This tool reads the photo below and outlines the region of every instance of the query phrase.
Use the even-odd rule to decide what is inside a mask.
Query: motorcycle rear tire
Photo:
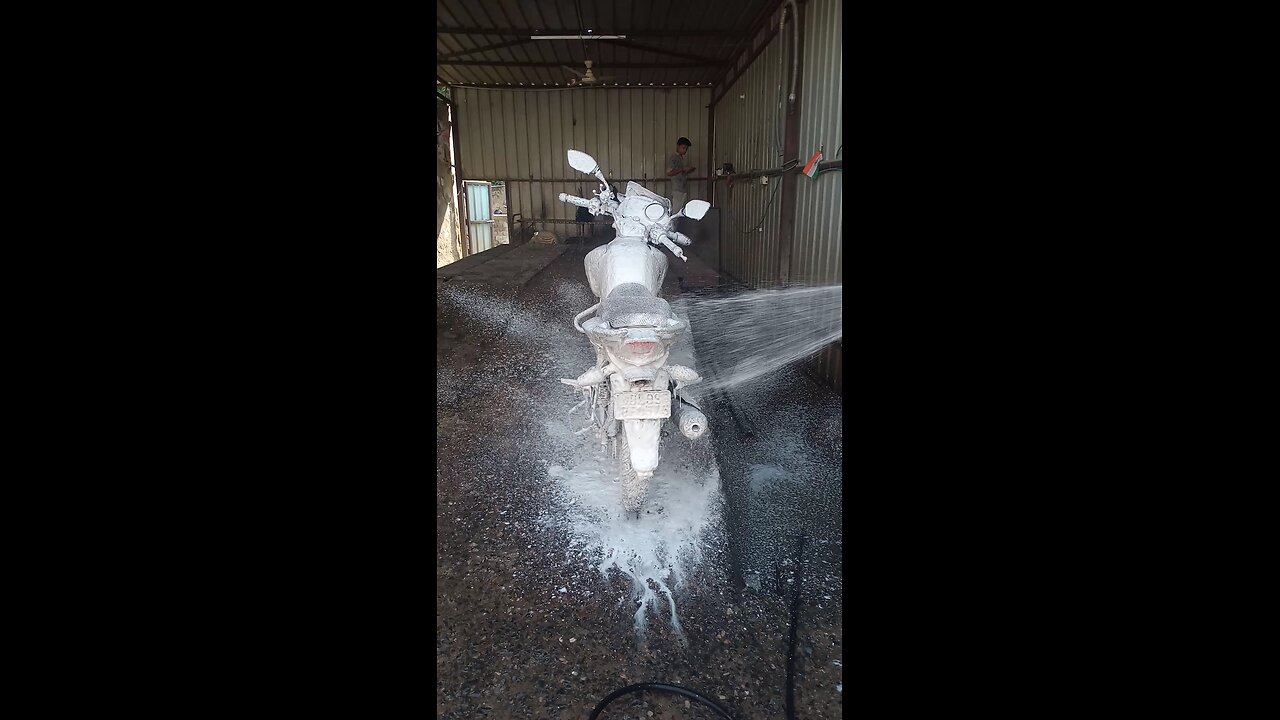
[[[622,488],[623,504],[626,512],[638,518],[647,488],[647,482],[643,487],[632,465],[631,452],[627,439],[625,428],[620,427],[617,434],[617,455],[618,475]]]

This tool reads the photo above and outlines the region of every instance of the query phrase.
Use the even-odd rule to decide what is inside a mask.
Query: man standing
[[[671,194],[672,206],[671,212],[673,215],[681,210],[687,198],[686,185],[686,175],[694,171],[695,167],[685,165],[685,156],[691,144],[687,137],[680,137],[677,141],[676,152],[668,157],[667,164],[667,176],[672,178]]]

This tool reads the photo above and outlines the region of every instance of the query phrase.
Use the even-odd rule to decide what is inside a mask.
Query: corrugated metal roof
[[[733,53],[763,11],[775,0],[711,0],[695,3],[679,0],[656,0],[649,2],[610,0],[546,0],[532,3],[518,0],[437,0],[437,81],[453,85],[563,87],[576,77],[565,66],[582,73],[585,59],[593,60],[593,73],[607,86],[710,85],[724,74]],[[589,34],[598,35],[627,35],[626,40],[529,40],[531,35]]]

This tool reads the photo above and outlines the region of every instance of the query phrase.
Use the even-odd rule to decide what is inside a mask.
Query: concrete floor
[[[556,378],[576,376],[593,359],[585,338],[570,327],[571,316],[593,303],[583,273],[582,260],[591,245],[508,245],[437,270],[437,718],[585,718],[597,702],[616,688],[638,682],[667,682],[688,687],[716,699],[738,719],[783,717],[791,599],[798,559],[803,572],[795,683],[799,718],[839,718],[842,680],[840,399],[791,368],[754,387],[705,398],[713,443],[686,451],[674,441],[662,462],[717,471],[720,488],[707,485],[712,501],[723,504],[722,520],[708,529],[704,555],[674,592],[682,634],[667,621],[668,602],[662,598],[648,613],[644,634],[636,632],[635,584],[615,570],[603,575],[592,560],[573,554],[574,528],[545,522],[548,514],[564,507],[552,474],[578,441],[560,418],[576,400]],[[711,718],[717,715],[676,695],[648,692],[618,698],[601,718]],[[714,273],[693,256],[688,263],[673,262],[663,293],[678,311],[691,292],[717,284]],[[794,545],[801,532],[807,536],[805,553],[797,558]]]

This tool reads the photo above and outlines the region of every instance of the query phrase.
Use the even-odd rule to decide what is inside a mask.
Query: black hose
[[[709,698],[691,689],[665,683],[640,683],[618,689],[606,696],[594,709],[589,716],[588,720],[596,720],[603,709],[611,702],[619,697],[634,692],[646,690],[660,690],[680,694],[695,700],[711,708],[719,715],[727,720],[734,720],[728,711]]]
[[[786,716],[788,720],[796,720],[796,711],[794,697],[794,666],[797,637],[803,562],[803,551],[807,537],[802,534],[799,539],[797,553],[795,590],[793,596],[791,615],[790,641],[788,654],[786,674]]]
[[[807,539],[807,535],[801,534],[798,541],[796,560],[796,577],[791,609],[791,624],[786,673],[786,697],[785,710],[787,720],[796,720],[796,706],[794,696],[794,670],[798,630],[799,613],[803,572],[803,552]],[[594,708],[587,720],[597,720],[600,713],[607,705],[617,698],[630,693],[646,690],[659,690],[677,693],[698,701],[711,708],[727,720],[733,720],[728,711],[709,698],[693,690],[665,683],[640,683],[621,688],[609,694]]]
[[[796,711],[794,695],[794,669],[797,640],[803,564],[803,553],[807,535],[801,534],[798,541],[796,560],[796,577],[791,609],[791,623],[789,647],[786,672],[786,699],[785,708],[787,720],[796,720]],[[639,683],[615,690],[603,699],[593,710],[587,720],[596,720],[605,707],[614,700],[624,695],[645,690],[660,690],[680,694],[695,700],[709,707],[726,720],[733,720],[728,711],[709,698],[693,690],[665,683]]]

